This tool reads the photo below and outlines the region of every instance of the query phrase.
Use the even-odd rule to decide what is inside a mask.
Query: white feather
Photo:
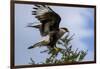
[[[50,36],[48,35],[43,37],[42,38],[40,41],[44,41],[48,43],[50,42]]]

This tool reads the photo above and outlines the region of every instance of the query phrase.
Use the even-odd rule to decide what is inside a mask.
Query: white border
[[[0,0],[0,69],[10,69],[10,66],[9,68],[10,64],[10,0]],[[45,67],[40,67],[37,69],[53,69],[51,68],[55,69],[53,68],[58,69],[95,69],[93,68],[98,69],[100,67],[99,63],[100,65],[100,26],[99,28],[100,24],[100,0],[34,0],[34,1],[51,2],[62,3],[77,4],[81,4],[96,5],[97,7],[97,56],[98,54],[97,59],[97,64],[90,64],[78,65],[74,65],[60,66]],[[36,69],[38,68],[33,68]],[[29,69],[28,67],[27,69]]]

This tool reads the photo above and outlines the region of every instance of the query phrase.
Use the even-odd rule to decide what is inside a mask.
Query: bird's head
[[[68,29],[64,27],[65,28],[61,28],[61,30],[65,33],[70,31]]]

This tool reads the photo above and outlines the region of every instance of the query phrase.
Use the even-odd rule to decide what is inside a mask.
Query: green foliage
[[[75,50],[72,49],[73,46],[72,46],[70,42],[71,42],[73,36],[69,37],[69,35],[66,35],[66,36],[58,40],[58,41],[54,47],[55,48],[49,48],[48,46],[48,50],[45,50],[41,52],[41,54],[44,53],[49,53],[47,54],[51,56],[47,57],[45,61],[41,63],[44,64],[60,64],[67,63],[80,62],[83,60],[87,53],[87,51],[81,50],[83,51],[78,51],[78,48]],[[32,58],[29,60],[31,60],[31,64],[36,64],[35,61],[34,62]],[[57,57],[60,55],[58,54],[61,54],[61,56],[58,60]],[[61,45],[62,48],[60,48]]]

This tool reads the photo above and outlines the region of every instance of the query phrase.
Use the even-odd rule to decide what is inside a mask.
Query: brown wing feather
[[[34,13],[32,14],[36,16],[35,17],[39,20],[42,25],[41,30],[42,28],[42,32],[45,34],[43,35],[42,33],[42,36],[43,36],[48,35],[45,33],[49,33],[51,31],[59,29],[59,24],[61,19],[59,15],[52,10],[51,8],[46,5],[35,5],[34,9],[33,7],[34,11],[31,13]],[[49,25],[49,26],[48,27],[48,25]],[[47,27],[46,28],[46,26],[47,26]]]

